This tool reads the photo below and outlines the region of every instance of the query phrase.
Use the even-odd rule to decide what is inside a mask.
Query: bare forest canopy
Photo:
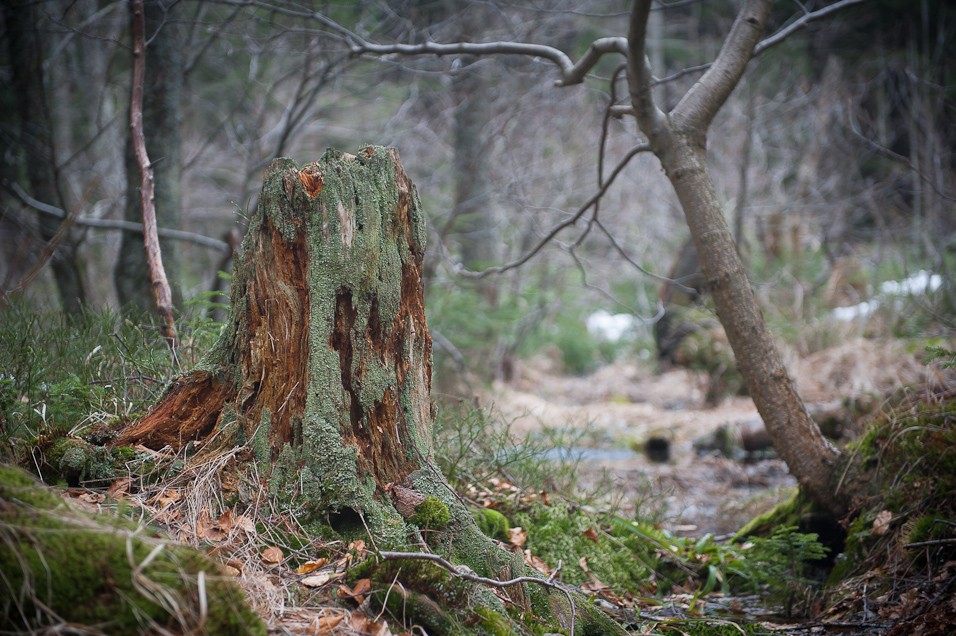
[[[605,57],[575,86],[555,88],[559,69],[545,57],[355,55],[356,41],[378,45],[456,42],[518,42],[553,46],[577,61],[596,38],[626,36],[628,2],[435,2],[425,0],[302,5],[283,2],[148,2],[145,137],[156,174],[156,201],[164,258],[178,304],[217,288],[231,231],[243,232],[264,169],[276,155],[311,161],[333,146],[348,150],[370,141],[398,148],[424,197],[433,249],[425,272],[430,293],[439,294],[461,284],[457,272],[497,266],[520,258],[610,182],[613,168],[641,139],[629,118],[608,117],[628,99],[623,82],[609,83],[619,58]],[[944,2],[905,3],[869,1],[792,30],[802,16],[800,6],[776,2],[765,34],[790,34],[751,63],[743,81],[711,126],[708,150],[713,176],[743,252],[757,262],[800,253],[822,255],[821,278],[847,258],[862,264],[865,272],[889,260],[897,270],[928,268],[946,275],[953,227],[953,9]],[[150,303],[138,235],[129,228],[139,220],[138,179],[129,149],[130,17],[126,3],[27,1],[4,3],[0,134],[5,148],[0,166],[0,282],[5,293],[24,293],[31,303],[47,308]],[[687,236],[679,207],[653,156],[636,156],[615,178],[596,207],[554,237],[525,270],[492,280],[505,299],[524,298],[519,317],[553,313],[571,285],[583,301],[651,320],[656,314],[656,289]],[[713,60],[736,12],[735,2],[655,2],[648,23],[647,45],[659,104],[665,109],[701,76],[699,66]],[[776,271],[758,271],[758,283],[773,285]],[[825,9],[825,3],[808,3],[804,13]]]

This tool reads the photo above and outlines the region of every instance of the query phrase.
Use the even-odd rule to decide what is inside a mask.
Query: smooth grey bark
[[[156,219],[159,226],[174,229],[179,228],[181,213],[181,128],[182,120],[181,99],[184,74],[184,56],[182,31],[175,18],[176,5],[167,7],[157,0],[148,0],[145,5],[147,48],[143,111],[143,126],[147,149],[154,175]],[[145,250],[142,236],[124,234],[113,276],[120,306],[131,306],[145,312],[152,310],[155,304],[149,276]],[[140,196],[140,174],[133,151],[131,137],[127,137],[126,154],[127,191],[124,219],[142,224],[142,210]],[[175,306],[181,306],[182,302],[177,248],[171,239],[160,237],[160,247]]]
[[[707,166],[706,148],[707,132],[713,118],[738,83],[756,47],[770,13],[771,0],[746,0],[716,61],[670,113],[665,114],[655,105],[650,86],[651,73],[645,54],[645,34],[651,0],[638,0],[632,10],[629,38],[628,68],[632,105],[639,124],[677,194],[694,241],[703,274],[750,394],[778,451],[803,488],[816,503],[838,515],[846,509],[846,503],[834,495],[834,473],[840,453],[825,439],[799,397],[763,318],[746,271],[742,263]]]
[[[43,35],[38,27],[38,7],[32,2],[4,2],[3,8],[12,76],[12,86],[19,119],[19,143],[23,152],[24,171],[33,196],[39,200],[63,204],[59,189],[50,106],[48,100],[43,67],[44,45]],[[68,232],[57,235],[64,222],[50,217],[38,219],[38,227],[42,240],[49,242],[54,240],[59,241],[50,257],[50,262],[63,310],[72,315],[81,311],[86,298],[75,245]]]

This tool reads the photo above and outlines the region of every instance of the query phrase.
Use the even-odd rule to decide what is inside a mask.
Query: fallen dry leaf
[[[596,543],[599,541],[599,536],[596,530],[592,528],[588,528],[585,532],[582,533],[582,536]]]
[[[351,598],[359,605],[364,602],[366,596],[371,590],[370,580],[366,578],[357,581],[355,587],[350,589],[348,585],[343,584],[339,586],[339,596],[342,598]]]
[[[351,628],[373,636],[393,636],[390,631],[386,622],[382,621],[377,621],[357,612],[351,615]]]
[[[581,569],[586,573],[590,573],[590,570],[588,568],[587,557],[581,557],[579,560],[578,564]]]
[[[308,633],[318,636],[325,636],[333,633],[333,630],[345,619],[345,615],[334,615],[332,616],[324,616],[313,619],[310,625]]]
[[[213,542],[219,542],[224,540],[229,535],[222,528],[218,520],[211,519],[207,509],[203,509],[198,516],[195,524],[197,539]]]
[[[889,529],[893,515],[889,510],[882,510],[877,516],[872,525],[872,533],[877,536],[885,535]]]
[[[238,527],[244,531],[249,534],[256,534],[257,532],[255,524],[253,520],[248,517],[244,515],[239,515],[235,520],[235,526]]]
[[[336,573],[330,571],[326,571],[303,578],[300,583],[306,587],[311,588],[321,587],[336,577]]]
[[[80,501],[91,504],[97,504],[101,503],[105,500],[105,496],[103,493],[95,492],[85,492],[80,494],[78,498]]]
[[[509,543],[518,547],[523,547],[527,540],[527,532],[520,527],[514,527],[509,530]]]
[[[547,575],[551,575],[551,570],[546,563],[540,558],[534,555],[528,550],[524,550],[524,559],[525,563],[540,573]]]
[[[296,573],[302,575],[308,574],[328,564],[328,559],[324,557],[315,560],[311,560],[304,563],[296,569]]]
[[[358,540],[351,542],[348,546],[348,550],[352,551],[353,550],[360,553],[364,552],[366,549],[366,543],[362,540]]]
[[[160,493],[151,500],[151,502],[157,505],[161,509],[179,501],[182,497],[181,493],[175,489],[168,489]]]
[[[129,477],[123,477],[118,479],[108,488],[107,493],[114,498],[119,498],[128,494],[131,482]]]
[[[261,558],[264,563],[271,564],[280,564],[284,557],[283,551],[280,548],[273,546],[264,549],[261,554]]]
[[[241,570],[229,565],[223,565],[222,568],[225,574],[229,576],[237,577],[241,575]]]

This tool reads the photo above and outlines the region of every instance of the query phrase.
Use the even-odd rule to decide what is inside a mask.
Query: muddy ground
[[[764,512],[791,494],[796,482],[782,461],[770,458],[731,459],[715,451],[700,452],[693,443],[711,435],[721,426],[760,427],[760,418],[749,397],[728,397],[715,407],[705,406],[706,375],[681,369],[658,372],[649,363],[617,362],[582,378],[562,375],[559,366],[544,357],[522,364],[513,382],[495,384],[486,396],[515,435],[534,434],[544,429],[587,431],[576,439],[574,450],[581,459],[577,471],[580,487],[586,491],[610,483],[609,495],[620,503],[624,512],[659,520],[672,531],[693,536],[732,533],[757,514]],[[903,385],[920,383],[935,373],[897,342],[854,341],[801,358],[788,352],[788,365],[804,398],[813,410],[833,410],[852,398],[868,398],[871,402]],[[670,459],[663,463],[651,461],[641,447],[652,436],[670,441]]]

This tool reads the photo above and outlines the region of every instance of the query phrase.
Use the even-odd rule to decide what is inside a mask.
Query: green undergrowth
[[[149,529],[105,513],[89,514],[67,504],[61,497],[16,468],[0,465],[0,562],[0,622],[17,630],[56,630],[58,626],[86,625],[104,634],[163,633],[223,634],[228,633],[265,634],[266,630],[258,616],[246,604],[242,592],[220,572],[218,566],[194,550],[162,540]]]
[[[53,312],[37,312],[15,303],[0,311],[0,459],[36,469],[38,461],[34,456],[38,448],[59,453],[53,448],[60,439],[85,439],[99,446],[111,440],[111,435],[139,416],[161,393],[166,383],[181,370],[172,358],[150,317],[123,316],[110,310],[88,311],[69,317]],[[218,324],[202,317],[202,307],[197,305],[180,317],[177,325],[182,343],[178,363],[184,367],[191,367],[218,334]],[[101,467],[107,458],[103,457],[83,461],[83,468],[68,457],[65,474],[52,475],[52,481],[81,479],[100,479],[108,476]],[[39,468],[56,471],[61,455]]]
[[[956,558],[956,466],[956,387],[914,389],[902,393],[887,403],[881,411],[869,418],[865,434],[847,448],[849,479],[869,485],[847,530],[846,558],[834,573],[834,581],[872,568],[882,560],[886,549],[891,549],[902,562],[917,570]]]
[[[829,614],[848,621],[878,618],[894,620],[893,633],[948,634],[956,617],[956,609],[937,600],[952,596],[956,578],[956,441],[956,387],[948,384],[907,389],[885,399],[882,407],[862,420],[863,436],[845,446],[839,486],[855,494],[850,512],[838,523],[821,512],[801,493],[752,521],[735,536],[738,543],[766,542],[776,560],[791,554],[817,555],[817,547],[779,535],[782,527],[791,526],[809,534],[820,532],[820,540],[830,551],[826,558],[808,559],[803,569],[780,577],[771,566],[753,576],[754,583],[765,576],[791,582],[804,575],[825,602]],[[799,596],[783,587],[783,602],[793,602]]]
[[[826,532],[815,523],[812,513],[793,503],[784,523],[781,516],[773,520],[777,532],[754,521],[748,540],[719,541],[712,536],[680,537],[662,528],[656,518],[627,518],[600,496],[582,496],[575,475],[576,464],[554,458],[555,440],[536,437],[515,440],[507,424],[497,421],[494,415],[461,403],[439,414],[438,456],[455,489],[484,504],[472,511],[483,532],[511,549],[523,549],[559,580],[615,603],[651,598],[664,599],[676,590],[692,597],[691,609],[712,593],[759,595],[789,615],[805,611],[813,588],[818,587],[821,564],[831,550]],[[725,633],[717,618],[708,632],[708,623],[674,623],[669,627],[691,633]],[[637,510],[654,510],[653,502],[641,502]],[[571,447],[584,440],[559,440]],[[659,626],[659,633],[678,633],[664,626]]]

